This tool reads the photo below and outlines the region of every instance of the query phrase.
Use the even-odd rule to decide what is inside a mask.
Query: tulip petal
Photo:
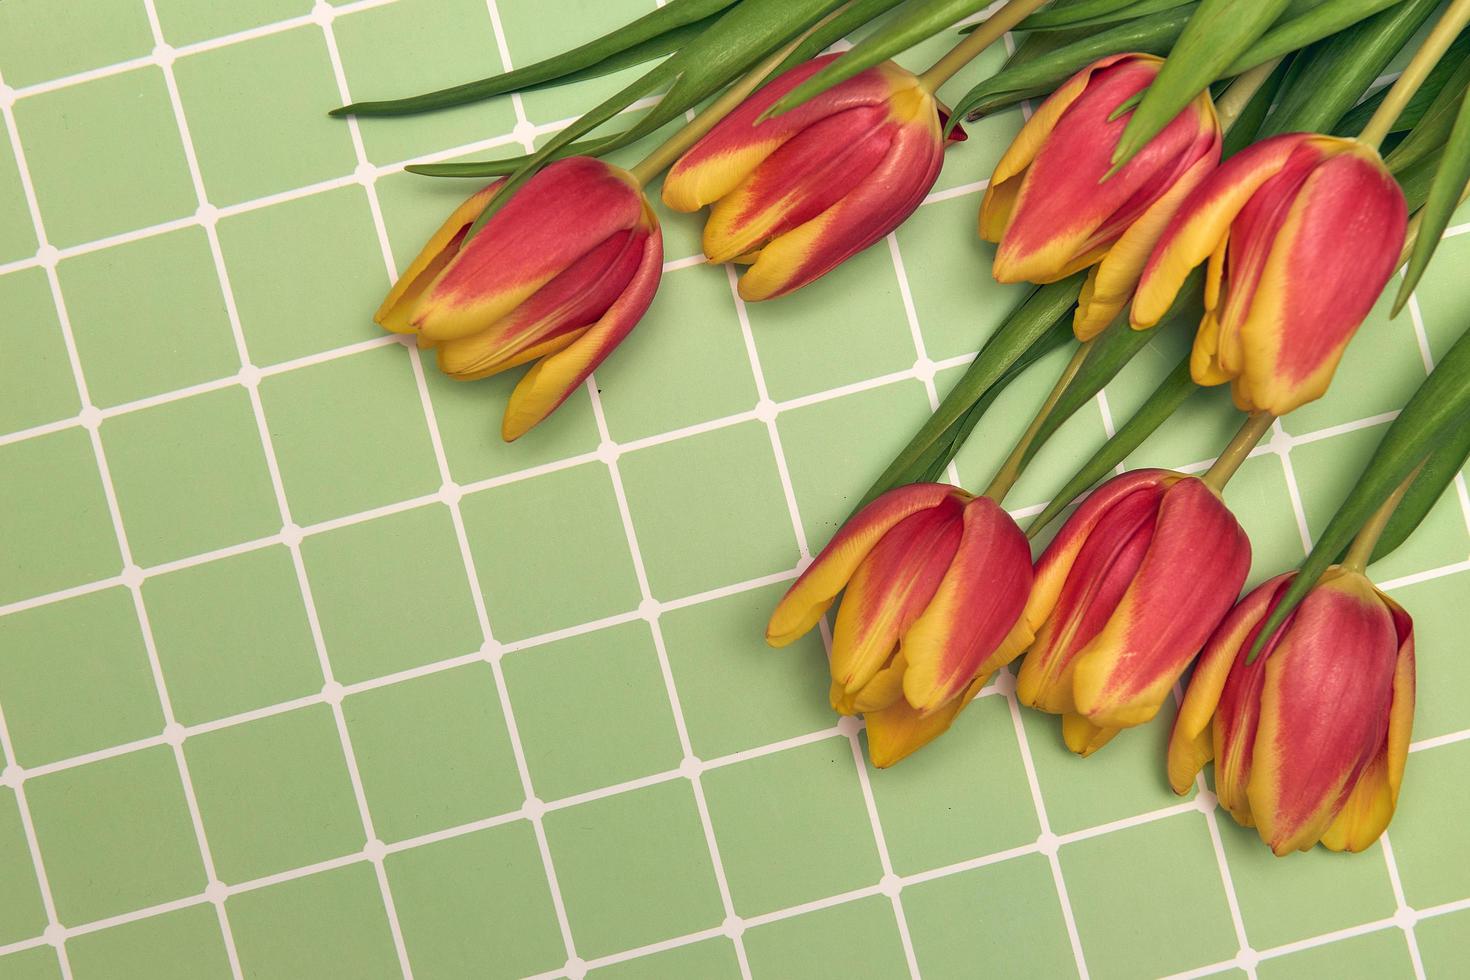
[[[1349,796],[1358,777],[1373,759],[1386,736],[1399,648],[1393,618],[1365,577],[1338,569],[1328,572],[1297,609],[1288,629],[1266,664],[1258,727],[1247,792],[1260,837],[1279,855],[1312,847],[1325,832]]]
[[[476,338],[445,342],[436,346],[436,360],[441,371],[448,376],[460,381],[474,381],[495,375],[565,349],[584,334],[587,328],[580,328],[557,334],[543,341],[522,348],[512,355],[492,362],[486,367],[475,369],[466,369],[458,361],[446,359],[446,354],[459,344],[468,343]]]
[[[947,731],[957,716],[970,703],[989,680],[990,675],[986,674],[976,678],[960,694],[939,708],[923,715],[901,698],[885,709],[867,713],[865,717],[870,759],[875,768],[887,768],[902,760]]]
[[[374,316],[373,320],[394,333],[414,333],[412,317],[419,298],[457,254],[469,227],[484,209],[503,180],[498,180],[476,192],[459,205],[434,234],[395,283]]]
[[[852,711],[844,713],[852,714],[878,711],[888,707],[903,697],[903,679],[908,664],[900,648],[887,665],[877,672],[871,680],[853,695],[846,695],[845,690],[834,684],[834,690],[842,690],[845,695],[851,698]]]
[[[566,348],[540,360],[521,378],[509,398],[502,423],[502,436],[507,442],[515,440],[550,415],[593,371],[617,346],[637,324],[651,303],[661,278],[663,257],[661,232],[656,219],[648,209],[645,216],[649,226],[638,267],[621,294],[597,321]]]
[[[910,705],[924,714],[954,699],[979,673],[991,674],[998,665],[991,662],[1019,621],[1030,591],[1032,572],[1029,542],[1011,517],[994,501],[984,496],[971,500],[963,510],[963,535],[950,565],[926,609],[901,636],[902,648],[909,667],[903,678],[903,694]]]
[[[1073,693],[1078,710],[1103,727],[1130,727],[1152,719],[1180,676],[1236,600],[1250,568],[1250,542],[1232,514],[1204,482],[1190,476],[1173,484],[1163,494],[1148,550],[1107,624],[1076,657]]]
[[[640,189],[629,173],[604,162],[584,157],[570,157],[551,163],[533,177],[501,207],[435,279],[419,301],[413,318],[415,326],[432,339],[444,340],[471,335],[507,315],[550,280],[618,232],[636,228],[643,220],[645,206]]]
[[[1066,711],[1062,716],[1063,740],[1069,750],[1084,758],[1089,756],[1109,742],[1121,729],[1096,726],[1083,715]]]

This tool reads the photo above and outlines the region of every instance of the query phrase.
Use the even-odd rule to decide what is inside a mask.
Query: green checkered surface
[[[1004,671],[945,738],[889,772],[868,768],[861,724],[830,714],[821,635],[774,652],[761,639],[768,610],[1021,295],[992,281],[974,222],[985,177],[1024,117],[1018,108],[972,126],[925,203],[899,231],[799,295],[749,307],[735,298],[731,270],[702,263],[698,217],[663,212],[668,262],[657,301],[633,335],[551,420],[512,446],[498,441],[499,416],[513,378],[456,384],[369,318],[394,276],[470,186],[404,174],[404,162],[515,155],[635,75],[633,71],[418,118],[345,122],[324,116],[334,104],[421,90],[532,62],[651,10],[655,0],[3,0],[0,19],[0,976],[6,980],[528,976],[617,978],[1086,976],[1463,977],[1470,910],[1470,678],[1463,622],[1470,576],[1470,499],[1462,476],[1406,546],[1370,571],[1417,618],[1421,697],[1400,811],[1387,836],[1365,854],[1275,857],[1217,807],[1207,782],[1181,799],[1164,782],[1165,716],[1082,761],[1064,750],[1056,718],[1019,709]],[[1399,407],[1470,320],[1470,209],[1463,210],[1404,316],[1377,309],[1346,357],[1330,395],[1281,421],[1226,494],[1255,543],[1252,584],[1300,561]],[[1008,500],[1030,515],[1141,400],[1189,342],[1183,332],[1159,338],[1044,450]],[[955,464],[956,478],[973,489],[987,481],[1067,357],[1059,351],[1004,393]],[[1237,423],[1224,391],[1198,394],[1129,461],[1200,471]],[[1000,64],[997,48],[945,90],[950,97]],[[921,67],[951,42],[942,36],[903,57]]]

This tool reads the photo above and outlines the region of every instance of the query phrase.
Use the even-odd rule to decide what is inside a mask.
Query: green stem
[[[969,35],[930,67],[919,75],[919,85],[930,94],[934,93],[957,72],[1023,19],[1043,4],[1047,0],[1011,0],[1006,6],[982,23]]]
[[[1027,453],[1045,421],[1077,373],[1091,348],[1091,341],[1080,344],[1061,374],[1047,399],[1013,449],[983,495],[1000,504],[1019,477],[1023,468]]]
[[[1370,517],[1354,538],[1341,564],[1345,570],[1363,573],[1370,561],[1374,550],[1380,538],[1387,527],[1394,512],[1425,465],[1422,461],[1388,497]]]
[[[1261,411],[1250,414],[1240,428],[1203,477],[1203,482],[1218,494],[1222,492],[1225,486],[1277,418],[1268,412]]]
[[[1276,58],[1255,67],[1239,75],[1215,104],[1216,112],[1222,130],[1228,129],[1247,106],[1260,88],[1265,84],[1282,59]]]
[[[1358,137],[1360,142],[1377,149],[1388,134],[1393,124],[1439,60],[1461,31],[1470,21],[1470,0],[1453,0],[1388,93]]]

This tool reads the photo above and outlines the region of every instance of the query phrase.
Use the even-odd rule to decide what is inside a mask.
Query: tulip
[[[1029,545],[1023,533],[996,502],[944,484],[913,484],[891,490],[860,511],[838,533],[784,595],[768,623],[767,642],[781,648],[810,630],[845,588],[835,624],[831,653],[831,704],[843,715],[866,714],[871,761],[880,768],[892,765],[942,733],[997,669],[1016,657],[1031,639],[1020,620],[1032,576]]]
[[[941,108],[915,75],[890,62],[868,69],[788,112],[758,123],[757,118],[778,100],[837,56],[829,55],[810,60],[789,71],[745,101],[678,160],[664,179],[663,200],[672,210],[690,213],[712,204],[703,235],[703,249],[710,262],[752,262],[738,282],[739,296],[748,301],[764,300],[791,292],[813,281],[892,231],[918,207],[938,176],[945,144]]]
[[[651,302],[662,272],[662,239],[657,219],[631,174],[613,165],[585,157],[570,157],[539,170],[466,244],[467,232],[502,184],[498,181],[473,195],[450,216],[391,290],[374,319],[389,331],[418,334],[420,345],[435,348],[440,369],[458,380],[475,380],[535,360],[511,394],[501,427],[504,440],[514,440],[544,419],[568,397],[635,326]]]
[[[1360,573],[1333,565],[1251,663],[1246,659],[1262,625],[1295,574],[1280,575],[1255,589],[1228,615],[1208,644],[1196,668],[1173,729],[1168,752],[1169,779],[1176,792],[1184,794],[1206,762],[1214,758],[1216,791],[1219,801],[1242,826],[1253,827],[1278,856],[1320,843],[1332,850],[1363,851],[1379,838],[1393,816],[1409,747],[1415,692],[1413,626],[1408,614]]]
[[[1406,231],[1406,207],[1402,192],[1374,149],[1353,139],[1298,133],[1269,138],[1244,150],[1219,167],[1185,202],[1154,249],[1141,279],[1130,317],[1136,329],[1154,325],[1169,308],[1190,270],[1208,260],[1204,315],[1195,338],[1191,361],[1191,375],[1201,386],[1231,382],[1234,401],[1243,412],[1266,411],[1279,416],[1324,394],[1343,351],[1396,267]]]
[[[1161,469],[1143,469],[1114,478],[1096,490],[1068,520],[1038,562],[1033,586],[1023,619],[1036,638],[1018,674],[1017,698],[1030,706],[1063,715],[1063,737],[1070,750],[1086,757],[1121,730],[1153,719],[1178,679],[1237,597],[1250,567],[1250,546],[1244,531],[1211,487],[1200,479]]]
[[[992,271],[996,281],[1050,283],[1090,268],[1073,322],[1076,335],[1084,342],[1102,331],[1127,304],[1153,245],[1188,194],[1219,164],[1222,130],[1209,94],[1203,92],[1125,166],[1110,177],[1112,155],[1133,111],[1111,118],[1119,108],[1150,85],[1164,59],[1142,53],[1107,56],[1080,71],[1054,92],[1024,125],[994,170],[981,205],[979,227],[981,238],[998,243]]]

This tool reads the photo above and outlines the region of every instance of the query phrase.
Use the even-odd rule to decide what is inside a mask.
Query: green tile
[[[501,662],[537,797],[557,799],[678,767],[683,755],[649,625],[639,621],[508,654]]]
[[[129,0],[100,0],[84,5],[57,4],[44,0],[9,0],[0,11],[0,70],[9,86],[21,87],[148,55],[154,45],[145,7]],[[36,26],[44,23],[46,30],[36,30]]]
[[[12,147],[9,140],[0,141],[0,262],[9,262],[27,258],[34,254],[38,245],[32,219]],[[0,15],[8,14],[12,8],[7,7]]]
[[[216,206],[230,205],[349,174],[357,163],[346,124],[326,116],[325,110],[340,102],[323,33],[317,25],[310,25],[182,57],[175,63],[174,72],[208,198]],[[291,153],[279,152],[281,146],[291,146]]]
[[[694,753],[703,759],[711,759],[831,727],[838,721],[828,705],[827,692],[830,682],[826,657],[817,631],[778,651],[764,642],[764,624],[787,586],[783,583],[663,612],[659,621]]]
[[[73,975],[78,980],[106,980],[110,978],[145,977],[155,980],[202,980],[231,977],[231,971],[215,906],[201,904],[72,938],[66,944]]]
[[[971,703],[944,738],[890,770],[870,770],[870,780],[894,870],[900,874],[912,874],[1031,843],[1040,831],[1033,808],[1026,805],[1030,793],[1007,701],[1003,697],[988,696]],[[1012,801],[1010,807],[996,807],[997,799]]]
[[[777,426],[805,532],[813,550],[819,549],[833,536],[883,470],[929,416],[931,411],[926,391],[920,381],[908,380],[781,412]]]
[[[457,483],[465,484],[509,474],[591,452],[599,445],[600,437],[585,387],[577,391],[532,433],[513,443],[505,443],[501,436],[501,422],[507,401],[521,374],[513,371],[472,382],[458,381],[442,374],[434,367],[432,358],[425,358],[425,376],[451,476]]]
[[[1470,321],[1470,297],[1464,289],[1463,270],[1470,255],[1470,235],[1462,233],[1442,241],[1415,292],[1432,354],[1436,360],[1443,357]],[[1400,330],[1407,330],[1407,325],[1400,326],[1408,314],[1401,314],[1401,320],[1395,324]],[[1395,290],[1398,284],[1396,280],[1391,285]]]
[[[227,883],[236,883],[354,852],[364,845],[364,835],[332,713],[326,705],[317,705],[191,737],[185,744],[185,752],[219,878]]]
[[[1167,975],[1234,957],[1238,946],[1203,814],[1189,813],[1087,839],[1062,847],[1060,861],[1090,975],[1099,978]]]
[[[748,366],[745,344],[724,269],[702,265],[666,273],[652,306],[634,331],[595,374],[611,437],[621,443],[750,410],[757,402],[756,388]]]
[[[56,310],[45,273],[38,269],[27,269],[0,278],[0,305],[8,314],[0,325],[0,431],[7,433],[70,417],[76,414],[80,405],[64,340],[56,315]]]
[[[1422,678],[1433,678],[1432,683],[1420,683],[1416,691],[1413,736],[1421,739],[1470,730],[1470,662],[1459,655],[1464,629],[1461,610],[1470,576],[1461,572],[1394,589],[1391,594],[1414,618],[1416,669]]]
[[[736,914],[749,917],[877,883],[882,872],[849,741],[841,736],[708,771],[702,779]],[[780,807],[771,806],[772,799],[781,799]]]
[[[566,954],[534,832],[528,822],[519,821],[388,855],[385,863],[410,963],[416,978],[517,977],[556,969],[564,963]]]
[[[442,484],[408,356],[402,348],[390,345],[269,377],[261,383],[261,396],[294,521],[304,525],[431,493]]]
[[[302,977],[344,976],[362,980],[402,977],[376,876],[368,863],[363,862],[231,896],[225,901],[243,972],[254,980],[297,980]]]
[[[465,496],[461,508],[480,583],[496,639],[505,642],[588,622],[637,607],[639,592],[608,471],[602,464],[585,464]]]
[[[384,841],[396,841],[518,809],[525,799],[489,663],[474,663],[457,668],[352,695],[344,700],[343,709],[376,833]]]
[[[117,574],[121,563],[116,539],[88,433],[80,429],[72,429],[0,447],[0,498],[8,503],[0,512],[0,538],[7,546],[0,554],[0,603],[66,588]]]
[[[301,546],[326,647],[336,679],[347,684],[476,651],[483,640],[449,510],[441,505],[431,505],[307,537]],[[383,602],[383,587],[391,582],[393,601]]]
[[[187,167],[182,142],[161,69],[149,66],[19,100],[15,107],[16,121],[50,244],[64,247],[189,216],[197,209],[198,201]],[[138,193],[138,174],[147,174],[147,193]]]
[[[155,747],[31,779],[26,782],[27,798],[60,923],[69,927],[195,894],[203,890],[206,880],[174,755],[168,747]]]
[[[557,8],[561,17],[556,30],[548,30],[543,11],[534,4],[506,3],[499,8],[500,16],[513,66],[523,67],[598,37],[650,12],[647,0],[567,0]],[[599,78],[525,93],[522,98],[527,114],[534,122],[542,124],[575,117],[635,80],[647,69],[645,65]]]
[[[752,421],[632,452],[621,457],[620,468],[652,595],[661,599],[680,597],[789,568],[796,556],[795,541],[767,428],[761,423]]]
[[[501,72],[488,6],[479,0],[405,0],[390,5],[356,11],[336,18],[333,26],[352,98],[360,101],[401,97],[430,91]],[[517,122],[509,98],[500,98],[448,110],[397,119],[361,119],[360,124],[367,157],[378,164],[393,163],[510,132]],[[487,158],[520,153],[517,146],[486,151]]]
[[[877,895],[749,929],[743,937],[753,976],[766,980],[798,980],[815,977],[899,977],[907,974],[907,964],[891,900]]]
[[[165,724],[131,592],[114,588],[0,617],[0,686],[0,696],[18,764],[31,767],[157,735]]]
[[[1455,912],[1418,920],[1414,930],[1427,977],[1454,976],[1456,970],[1463,968],[1465,935],[1470,928],[1470,909],[1463,909]]]
[[[235,374],[241,365],[207,237],[201,228],[191,227],[175,232],[150,237],[68,259],[58,265],[58,275],[91,399],[95,405],[108,407]]]
[[[921,975],[939,980],[973,977],[979,963],[996,976],[1032,976],[1056,978],[1076,976],[1076,965],[1050,865],[1045,857],[1032,854],[911,885],[903,890],[902,899]]]
[[[1462,741],[1411,755],[1390,835],[1407,903],[1416,909],[1470,898],[1470,826],[1463,818],[1470,806],[1470,741]]]
[[[1273,453],[1247,459],[1225,489],[1224,499],[1249,537],[1252,548],[1252,562],[1247,583],[1249,587],[1299,564],[1305,555],[1295,514],[1292,508],[1286,474],[1281,458]],[[1218,447],[1210,451],[1211,455],[1218,451]]]
[[[146,579],[142,589],[152,632],[176,719],[189,726],[308,696],[320,690],[323,679],[294,565],[285,546],[273,546]]]
[[[388,285],[365,189],[354,185],[224,217],[216,226],[251,361],[261,365],[273,364],[384,336],[371,318]]]
[[[1174,706],[1171,699],[1152,722],[1133,730],[1123,732],[1093,757],[1084,759],[1069,751],[1062,741],[1060,717],[1036,711],[1022,710],[1024,727],[1051,827],[1055,833],[1067,833],[1149,812],[1182,802],[1169,787],[1162,763],[1174,715]]]
[[[26,836],[15,792],[7,787],[0,790],[0,878],[8,884],[0,894],[0,944],[7,944],[40,935],[48,923],[36,877],[34,863]]]
[[[741,974],[734,945],[728,939],[716,938],[677,947],[593,970],[588,974],[598,980],[684,980],[696,976],[702,980],[736,980]]]
[[[56,950],[48,945],[41,945],[0,957],[0,975],[7,980],[61,980],[62,976]]]
[[[230,387],[114,417],[103,422],[101,432],[111,476],[135,561],[142,565],[152,565],[263,537],[281,530],[281,520],[250,400],[243,388]]]
[[[718,926],[725,916],[690,784],[680,779],[547,813],[544,826],[579,957],[589,959]]]
[[[912,368],[917,357],[887,243],[879,242],[816,282],[777,300],[747,304],[746,308],[770,396],[777,402]]]
[[[1031,287],[1025,285],[996,284],[989,272],[995,246],[979,239],[977,229],[979,196],[968,195],[923,206],[896,232],[927,354],[933,360],[974,353],[1023,299]],[[932,247],[935,240],[943,240],[944,248]]]
[[[1262,961],[1258,966],[1257,975],[1263,980],[1337,980],[1348,977],[1371,977],[1375,980],[1408,980],[1416,975],[1413,967],[1404,933],[1397,928],[1388,928]]]
[[[199,4],[186,0],[154,0],[164,40],[176,47],[235,33],[274,22],[307,15],[311,12],[312,0],[235,0],[227,4]]]
[[[1265,949],[1394,915],[1396,905],[1381,852],[1377,847],[1359,857],[1334,853],[1319,847],[1286,860],[1273,856],[1254,829],[1240,827],[1221,809],[1217,819],[1247,935],[1253,948]]]

